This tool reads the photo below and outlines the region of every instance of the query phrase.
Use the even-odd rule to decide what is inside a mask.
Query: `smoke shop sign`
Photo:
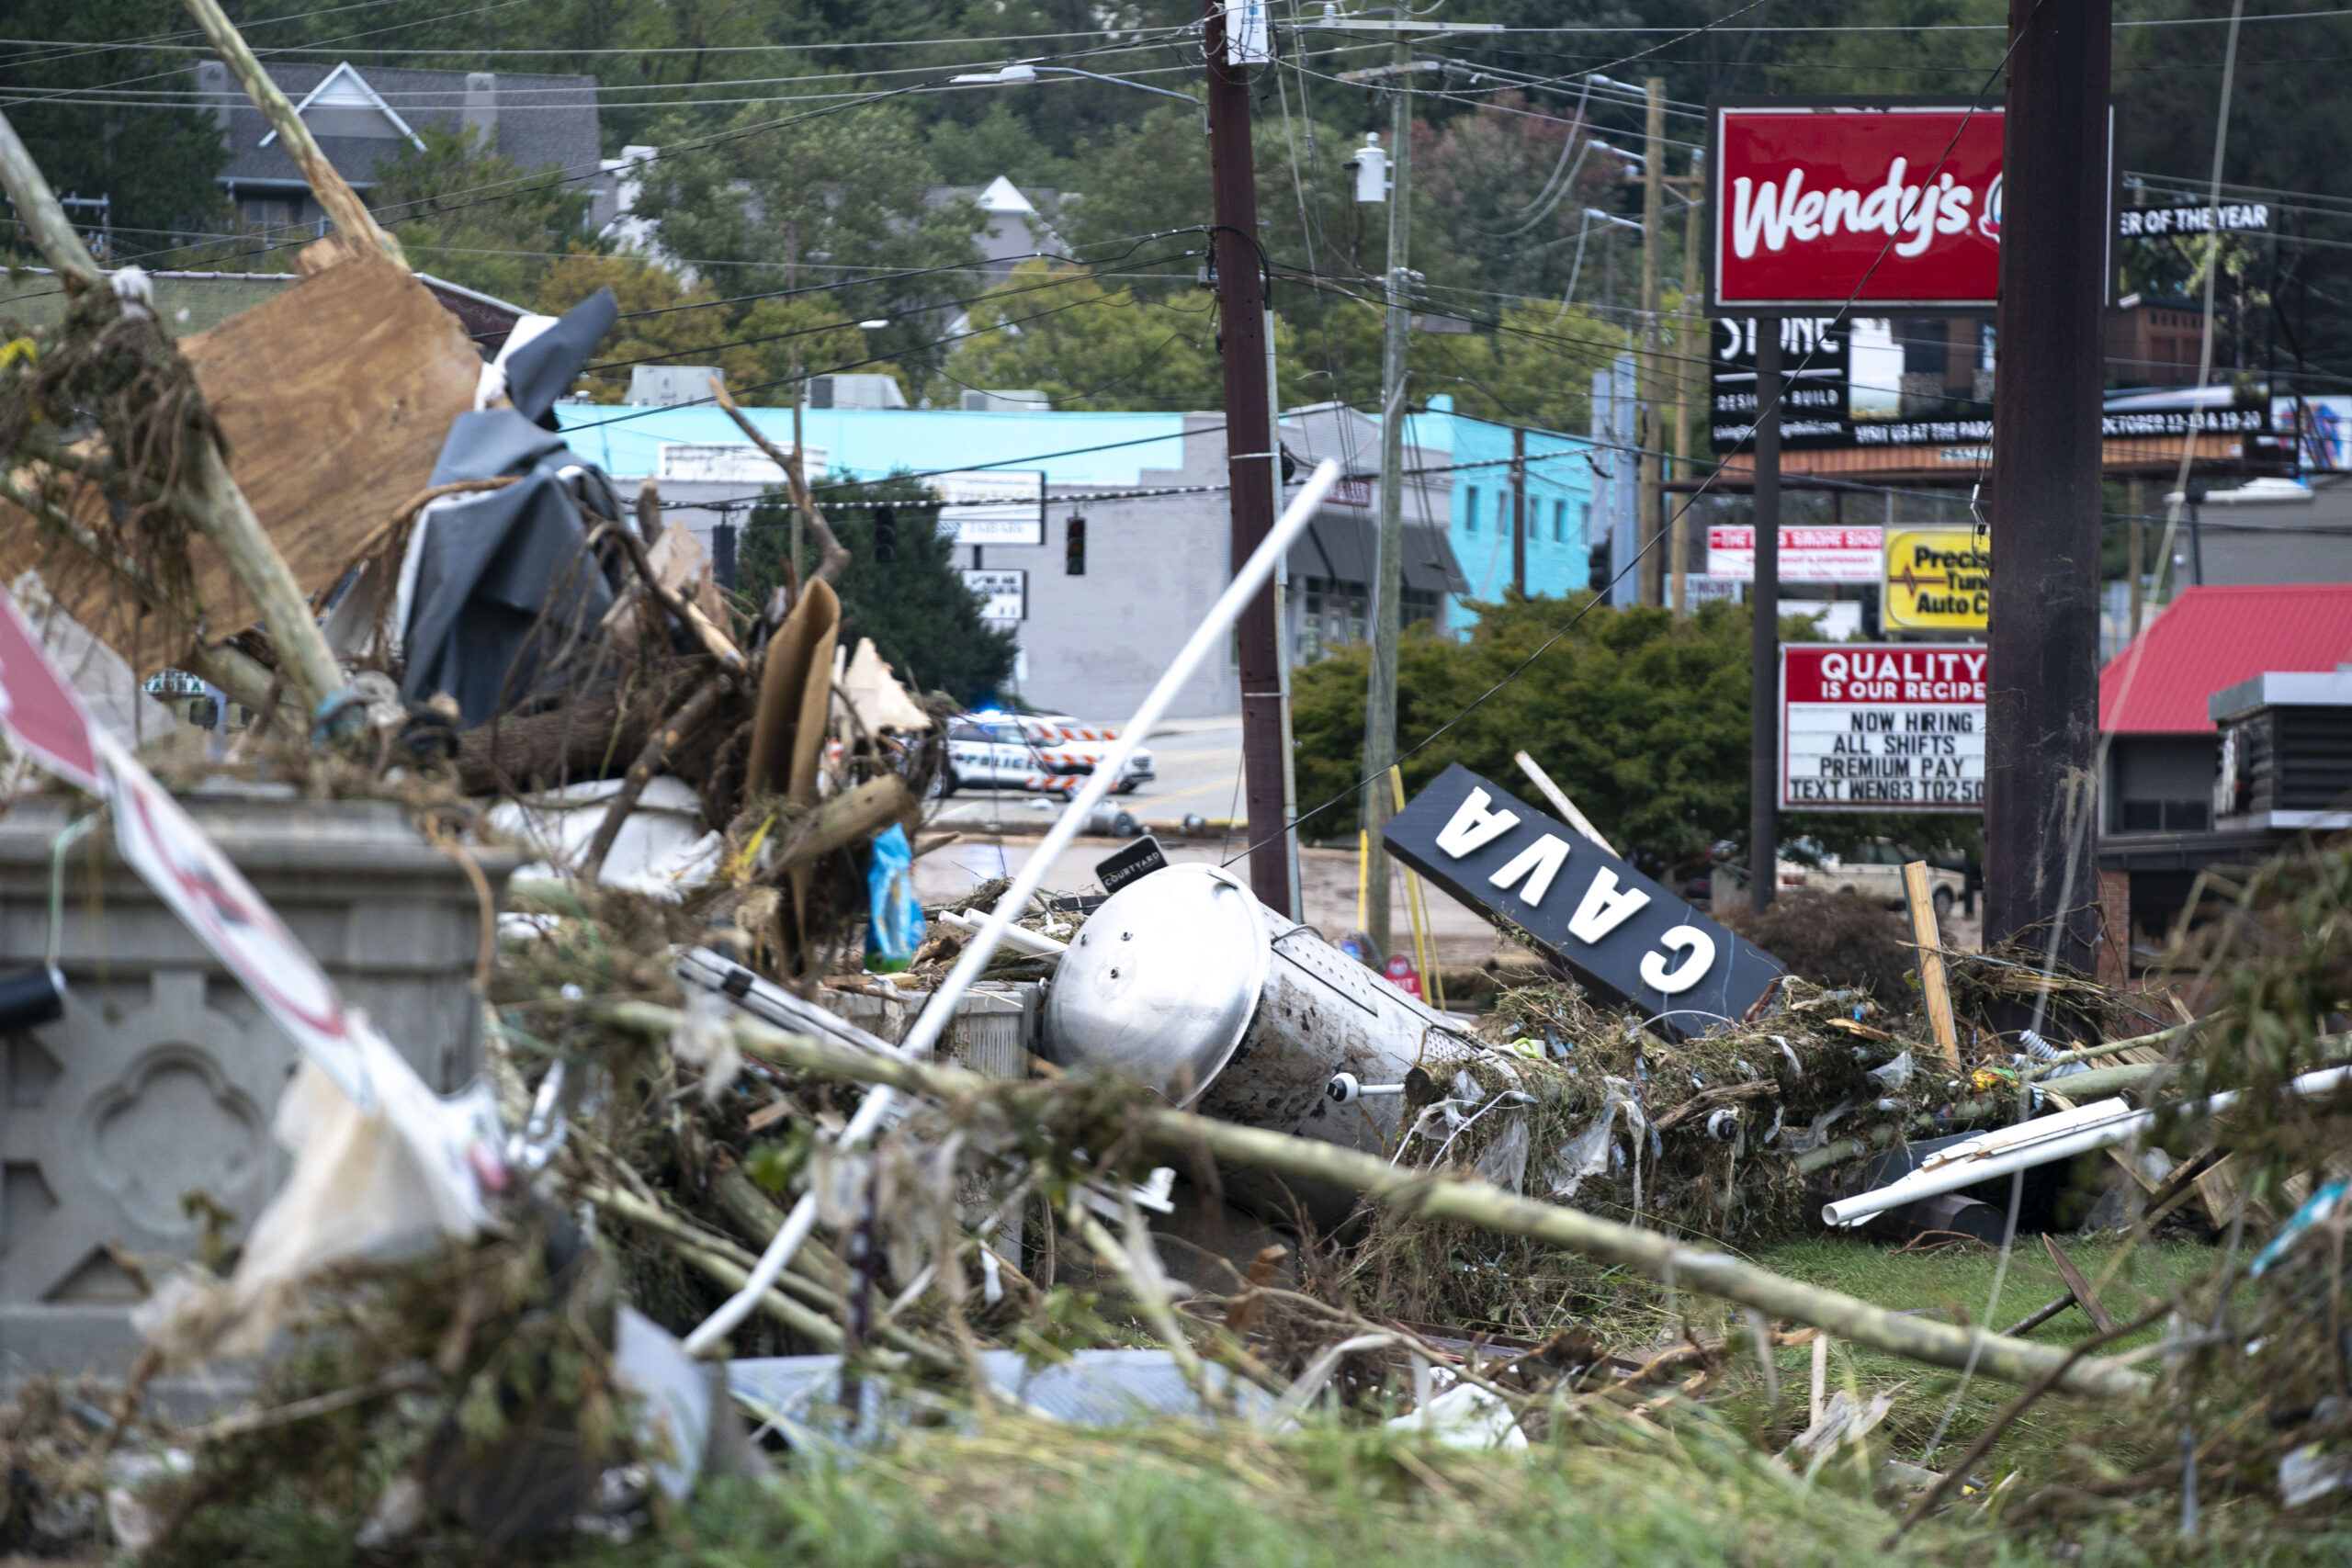
[[[1383,834],[1388,851],[1459,900],[1509,920],[1606,997],[1639,1007],[1656,1026],[1678,1037],[1745,1018],[1785,973],[1781,963],[1729,931],[1598,843],[1521,801],[1495,784],[1455,763],[1389,821]]]
[[[1781,802],[1783,809],[1970,813],[1984,807],[1986,649],[1975,646],[1791,644],[1782,647]]]

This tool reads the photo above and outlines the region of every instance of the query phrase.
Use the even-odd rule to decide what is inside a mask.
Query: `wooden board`
[[[453,417],[470,409],[482,361],[458,322],[414,276],[370,258],[331,267],[180,344],[226,438],[232,473],[305,594],[330,588],[351,562],[353,549],[425,485]],[[183,651],[107,574],[40,536],[28,517],[0,504],[0,574],[39,566],[62,604],[146,675],[165,666]],[[252,624],[257,615],[220,554],[200,538],[190,542],[190,564],[209,639],[218,642]]]

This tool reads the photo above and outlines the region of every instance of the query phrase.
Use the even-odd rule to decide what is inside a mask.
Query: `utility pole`
[[[2098,631],[2101,448],[2102,305],[2106,283],[2111,0],[2010,0],[2008,27],[2012,41],[2006,97],[2003,214],[1990,509],[1994,558],[1987,698],[1986,945],[2029,934],[2037,949],[2054,940],[2057,960],[2087,973],[2094,967],[2098,722]]]
[[[1691,161],[1687,217],[1681,305],[1674,345],[1676,356],[1676,455],[1683,465],[1681,477],[1689,479],[1695,448],[1691,421],[1694,402],[1702,412],[1710,408],[1710,356],[1702,347],[1699,303],[1702,294],[1701,262],[1705,194],[1703,156],[1694,153]],[[1672,612],[1677,622],[1688,617],[1689,528],[1686,515],[1673,518],[1669,551],[1672,578]]]
[[[1655,606],[1666,603],[1664,578],[1667,562],[1659,547],[1663,531],[1663,460],[1658,449],[1662,447],[1659,325],[1664,206],[1664,79],[1651,76],[1646,83],[1647,106],[1644,158],[1644,197],[1642,299],[1643,351],[1640,376],[1641,417],[1637,423],[1640,447],[1637,547],[1644,549],[1639,575],[1641,603]]]
[[[1273,441],[1268,366],[1268,318],[1260,251],[1247,64],[1262,51],[1262,39],[1228,37],[1225,0],[1203,0],[1215,231],[1212,243],[1218,288],[1231,512],[1230,552],[1237,569],[1272,529],[1279,451]],[[1261,902],[1293,918],[1285,804],[1283,681],[1273,583],[1268,583],[1245,607],[1237,626],[1251,890]]]
[[[1382,831],[1396,808],[1387,770],[1395,763],[1401,596],[1403,452],[1408,402],[1410,290],[1408,273],[1411,135],[1411,47],[1401,29],[1395,41],[1392,66],[1392,122],[1383,368],[1383,408],[1374,644],[1365,720],[1364,773],[1367,779],[1363,818],[1369,840],[1367,933],[1383,954],[1390,948],[1390,871]]]
[[[1512,499],[1512,586],[1522,599],[1527,595],[1526,445],[1524,429],[1514,425],[1512,432],[1512,457],[1510,471]]]
[[[2145,479],[2134,476],[2127,481],[2127,571],[2129,600],[2128,637],[2137,637],[2142,626],[2144,596],[2146,485]]]
[[[1781,321],[1770,317],[1757,319],[1755,348],[1757,412],[1753,447],[1753,526],[1751,719],[1750,908],[1760,915],[1771,906],[1777,887],[1777,810],[1780,766],[1778,600],[1779,596]]]

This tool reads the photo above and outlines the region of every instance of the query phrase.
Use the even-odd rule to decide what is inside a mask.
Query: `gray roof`
[[[494,150],[530,171],[553,164],[568,174],[594,173],[599,165],[600,145],[595,79],[592,76],[275,63],[266,66],[273,80],[298,106],[340,73],[333,89],[302,114],[328,160],[357,188],[376,182],[377,165],[407,145],[401,128],[480,126],[493,138]],[[220,177],[224,185],[302,186],[301,174],[260,112],[220,62],[205,61],[193,66],[198,97],[210,105],[223,128],[230,158]]]

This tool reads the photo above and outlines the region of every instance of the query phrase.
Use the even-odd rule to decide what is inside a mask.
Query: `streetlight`
[[[1069,67],[1038,63],[1033,61],[1014,61],[993,72],[958,74],[950,78],[950,85],[980,86],[1029,85],[1037,82],[1041,73],[1082,77],[1118,85],[1193,103],[1199,102],[1192,95],[1118,77]]]

